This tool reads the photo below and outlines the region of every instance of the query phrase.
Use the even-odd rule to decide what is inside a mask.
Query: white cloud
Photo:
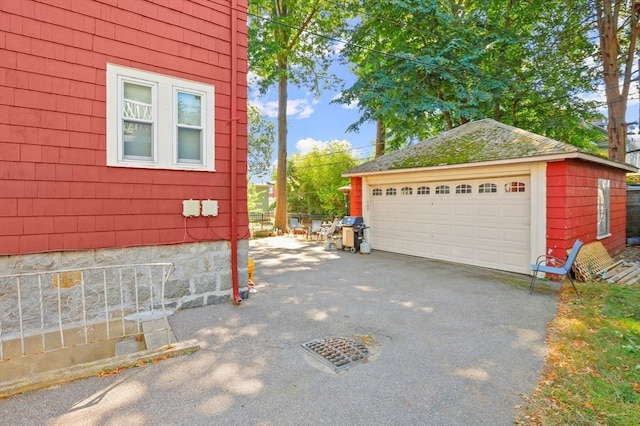
[[[300,119],[309,117],[313,114],[314,110],[313,106],[318,102],[314,100],[310,101],[307,99],[295,99],[287,101],[287,115],[296,118]]]
[[[255,88],[262,80],[263,79],[259,75],[252,71],[248,71],[247,76],[247,81],[251,89]]]
[[[314,106],[318,101],[301,98],[299,99],[291,99],[287,101],[287,116],[288,116],[294,119],[300,119],[309,118],[315,111]],[[276,118],[278,113],[278,101],[270,101],[264,102],[256,98],[251,100],[251,103],[255,105],[259,109],[261,113],[271,118]]]
[[[305,154],[313,150],[313,148],[317,147],[319,148],[328,143],[311,138],[304,138],[306,139],[301,139],[297,141],[296,146],[297,150],[302,154]]]

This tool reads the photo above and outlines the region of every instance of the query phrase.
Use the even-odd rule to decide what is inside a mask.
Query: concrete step
[[[143,321],[142,324],[144,339],[147,349],[156,349],[168,345],[178,343],[167,320],[165,319],[156,319],[149,321]]]
[[[133,337],[128,339],[116,342],[115,347],[115,356],[118,356],[128,354],[132,354],[141,351],[146,350],[146,346],[144,340],[137,340]]]

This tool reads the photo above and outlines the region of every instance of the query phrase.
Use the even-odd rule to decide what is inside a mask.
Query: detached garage
[[[612,255],[624,250],[626,238],[626,173],[636,171],[635,167],[615,162],[581,151],[576,147],[487,119],[466,124],[423,142],[383,156],[345,172],[351,179],[351,215],[363,216],[368,227],[367,238],[373,249],[443,260],[521,273],[529,273],[531,264],[538,255],[546,253],[561,257],[578,237],[586,243],[600,239]]]

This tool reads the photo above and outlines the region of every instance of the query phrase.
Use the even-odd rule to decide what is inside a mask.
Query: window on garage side
[[[450,187],[447,185],[438,185],[435,189],[435,194],[449,194],[450,192]]]
[[[478,189],[478,193],[497,193],[497,185],[493,183],[484,183],[479,185]]]
[[[526,192],[526,186],[524,182],[517,181],[513,181],[506,184],[505,185],[505,192]]]
[[[417,188],[417,194],[420,195],[429,195],[430,193],[430,187],[428,186],[421,186]]]
[[[597,212],[597,238],[603,238],[610,235],[610,180],[606,179],[598,179]]]
[[[374,188],[376,189],[373,189],[372,194],[374,196],[382,196],[382,189],[378,188]]]
[[[412,195],[413,193],[413,188],[411,187],[402,187],[400,192],[402,196],[403,195]]]
[[[397,195],[397,191],[396,188],[387,188],[386,191],[386,195],[389,196],[393,196]]]
[[[107,63],[106,75],[107,133],[107,166],[168,169],[214,171],[215,160],[214,111],[214,89],[212,85]]]
[[[472,186],[467,184],[456,185],[456,194],[471,194],[472,192]]]

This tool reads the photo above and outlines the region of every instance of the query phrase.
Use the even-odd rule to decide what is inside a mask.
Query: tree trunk
[[[619,47],[617,33],[616,15],[610,1],[604,1],[601,11],[598,15],[598,23],[603,66],[603,71],[608,112],[608,118],[609,158],[613,160],[620,161],[624,160],[625,148],[626,127],[625,122],[626,100],[621,98],[618,56]]]
[[[611,100],[616,98],[611,98],[607,96],[608,112],[608,121],[607,125],[609,144],[608,156],[612,160],[623,162],[625,161],[626,153],[626,132],[627,126],[625,118],[626,110],[626,99],[622,99],[618,96],[619,101]]]
[[[384,154],[385,149],[384,128],[383,124],[380,119],[376,121],[376,125],[377,123],[376,130],[376,140],[375,153],[375,157],[378,157]]]
[[[282,71],[278,87],[278,114],[277,118],[278,128],[278,147],[277,168],[276,191],[276,204],[275,227],[285,232],[288,226],[287,219],[287,109],[288,91],[287,93],[288,79],[286,72],[287,64],[285,60],[278,64]]]
[[[638,3],[631,4],[630,14],[628,21],[628,44],[622,82],[620,77],[620,64],[619,60],[621,49],[619,37],[619,32],[624,32],[626,28],[618,28],[620,11],[625,3],[612,0],[597,0],[595,4],[598,29],[599,33],[608,115],[609,158],[615,161],[625,162],[626,153],[626,135],[627,131],[626,116],[627,101],[631,82],[631,74],[633,61],[639,29],[638,24]]]

